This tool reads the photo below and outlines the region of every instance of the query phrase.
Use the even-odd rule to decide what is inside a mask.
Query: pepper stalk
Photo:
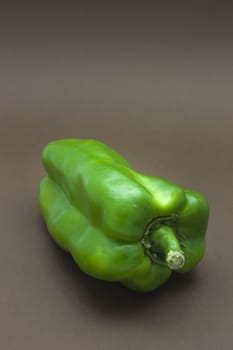
[[[181,269],[184,265],[185,261],[185,257],[182,248],[184,246],[183,241],[183,237],[178,231],[177,227],[178,219],[178,215],[172,214],[173,215],[162,217],[156,217],[150,220],[145,231],[141,242],[144,247],[146,255],[150,257],[152,261],[162,265],[166,266],[172,270],[177,270]]]

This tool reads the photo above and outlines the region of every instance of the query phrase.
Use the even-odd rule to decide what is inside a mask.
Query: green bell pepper
[[[49,232],[58,245],[70,253],[81,270],[98,279],[121,282],[125,286],[134,290],[144,292],[153,290],[165,282],[173,271],[186,272],[194,268],[204,255],[205,245],[205,234],[207,227],[209,212],[208,204],[205,198],[199,193],[184,189],[176,185],[160,178],[144,175],[133,170],[125,159],[113,150],[102,143],[95,140],[66,139],[49,142],[43,150],[42,160],[48,175],[41,180],[39,194],[39,203],[42,215],[45,220]]]

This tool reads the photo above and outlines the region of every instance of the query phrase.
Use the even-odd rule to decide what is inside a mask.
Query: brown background
[[[157,2],[152,5],[131,3],[92,4],[87,1],[74,6],[66,5],[33,4],[33,9],[21,2],[17,7],[1,8],[0,33],[0,122],[1,177],[0,290],[0,348],[5,350],[52,349],[160,349],[229,349],[233,347],[232,333],[233,319],[232,239],[233,116],[233,89],[232,10],[211,1],[185,5],[178,2],[174,5]],[[44,173],[40,160],[41,150],[48,141],[65,137],[96,138],[106,143],[124,155],[138,171],[166,178],[184,187],[202,192],[209,200],[211,213],[207,236],[207,250],[204,260],[193,272],[184,276],[174,276],[159,290],[143,295],[134,293],[120,286],[91,279],[79,271],[69,256],[58,249],[48,235],[39,213],[37,202],[38,183]]]

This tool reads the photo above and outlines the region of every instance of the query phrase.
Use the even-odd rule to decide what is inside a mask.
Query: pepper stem
[[[173,270],[177,270],[183,267],[185,261],[185,257],[183,251],[181,247],[182,243],[182,236],[178,232],[177,227],[178,216],[174,214],[170,216],[153,218],[149,223],[144,233],[142,241],[146,254],[150,257],[152,261],[168,267]]]

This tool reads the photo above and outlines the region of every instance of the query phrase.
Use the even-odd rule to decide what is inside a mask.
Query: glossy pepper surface
[[[205,234],[207,227],[209,211],[208,204],[205,198],[199,193],[184,189],[168,181],[156,177],[148,176],[134,171],[125,159],[116,152],[104,144],[95,140],[73,139],[51,141],[44,149],[42,155],[42,160],[48,175],[40,181],[39,200],[40,208],[49,232],[58,245],[70,253],[79,267],[89,275],[102,280],[117,281],[134,290],[145,292],[155,289],[166,281],[174,270],[178,272],[186,272],[194,268],[204,255],[205,245]]]

